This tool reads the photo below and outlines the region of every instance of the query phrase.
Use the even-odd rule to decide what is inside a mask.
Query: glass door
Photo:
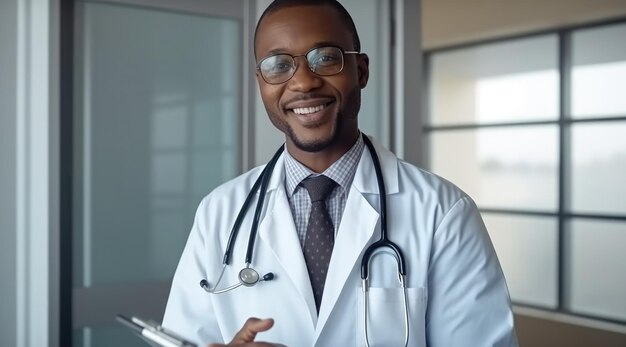
[[[159,1],[156,8],[150,1],[128,0],[78,2],[76,8],[74,114],[72,218],[72,270],[73,274],[72,321],[74,346],[145,346],[144,342],[124,330],[113,320],[116,314],[136,315],[161,321],[172,277],[193,220],[195,209],[201,198],[219,184],[233,177],[242,170],[242,132],[244,96],[249,51],[243,48],[248,29],[244,26],[247,9],[245,1]]]

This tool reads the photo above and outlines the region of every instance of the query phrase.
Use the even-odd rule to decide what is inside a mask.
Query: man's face
[[[272,85],[264,81],[258,69],[256,75],[264,105],[273,124],[286,135],[288,148],[309,152],[330,151],[345,151],[352,145],[358,132],[358,121],[357,117],[360,107],[360,90],[366,85],[368,77],[368,59],[366,55],[345,54],[344,59],[344,68],[339,74],[328,76],[319,76],[310,71],[305,57],[296,57],[297,68],[293,77],[282,84]],[[322,46],[338,46],[344,51],[354,50],[354,43],[351,34],[335,9],[328,6],[294,6],[275,11],[264,18],[257,32],[256,43],[257,63],[267,56],[278,53],[286,53],[295,56],[302,55],[314,48]]]

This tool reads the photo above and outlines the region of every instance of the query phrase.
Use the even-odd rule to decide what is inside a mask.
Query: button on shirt
[[[357,140],[350,150],[321,174],[326,176],[332,179],[338,184],[326,201],[326,203],[335,231],[336,235],[346,203],[349,190],[355,175],[356,169],[364,148],[363,135],[359,135]],[[318,176],[319,174],[315,173],[299,162],[285,150],[285,186],[294,221],[301,245],[304,245],[308,221],[311,209],[311,203],[309,195],[306,189],[299,184],[308,176]]]

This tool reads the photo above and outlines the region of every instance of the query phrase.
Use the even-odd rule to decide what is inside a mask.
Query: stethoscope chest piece
[[[218,289],[219,282],[220,283],[226,268],[226,266],[224,266],[216,284],[211,289],[208,282],[205,278],[200,282],[200,286],[207,292],[213,294],[218,294],[226,292],[241,286],[251,287],[262,281],[270,281],[275,278],[274,274],[270,272],[261,277],[256,270],[249,267],[249,263],[247,266],[241,270],[238,275],[239,282],[225,288]]]
[[[239,278],[241,283],[245,286],[249,287],[254,285],[259,281],[260,277],[258,273],[258,272],[251,268],[243,268],[239,273]]]

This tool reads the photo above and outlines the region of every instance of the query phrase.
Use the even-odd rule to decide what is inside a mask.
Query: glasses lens
[[[265,80],[269,83],[281,83],[287,80],[292,76],[294,69],[294,61],[292,57],[288,55],[282,54],[272,56],[268,57],[262,60],[259,66],[262,75]]]
[[[339,73],[343,67],[343,53],[338,47],[320,47],[309,52],[306,57],[309,65],[312,71],[319,75],[331,75]]]

